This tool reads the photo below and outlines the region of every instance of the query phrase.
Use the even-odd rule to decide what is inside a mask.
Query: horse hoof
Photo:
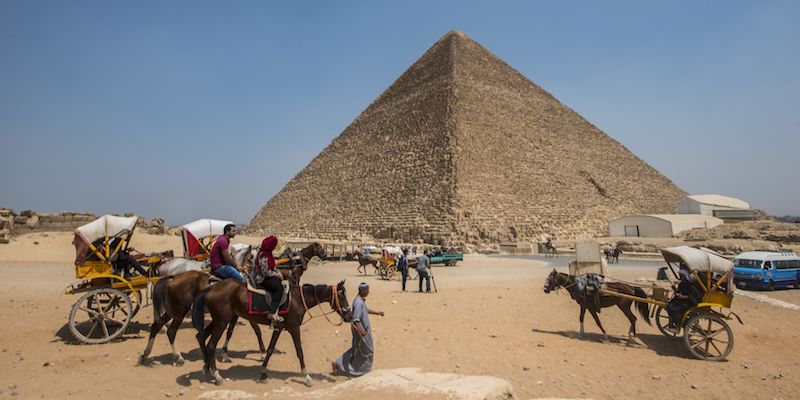
[[[184,365],[185,361],[186,360],[181,357],[179,357],[174,361],[174,365],[176,366],[180,366]]]
[[[313,379],[309,376],[307,375],[304,380],[304,384],[308,387],[312,387],[314,383]]]
[[[259,383],[266,383],[268,379],[268,377],[266,373],[262,373],[260,377],[257,381]]]
[[[222,385],[224,381],[218,371],[215,371],[214,376],[214,381],[215,385],[219,386]]]
[[[149,358],[144,355],[140,355],[140,356],[138,359],[138,365],[145,365],[147,364],[149,360],[147,359]]]
[[[219,360],[222,363],[231,363],[231,360],[227,354],[228,353],[222,353]]]

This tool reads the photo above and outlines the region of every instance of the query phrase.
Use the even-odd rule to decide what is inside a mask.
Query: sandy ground
[[[492,376],[511,381],[518,399],[553,397],[609,399],[614,398],[694,398],[715,399],[748,398],[798,398],[800,389],[800,311],[782,309],[744,297],[736,297],[732,308],[744,319],[744,326],[734,322],[735,347],[727,362],[716,363],[693,360],[682,344],[663,337],[656,328],[639,321],[641,346],[625,346],[628,322],[618,309],[604,309],[600,318],[613,338],[609,344],[600,343],[599,331],[587,316],[587,336],[578,340],[578,307],[565,292],[546,294],[542,292],[543,280],[551,268],[538,261],[470,256],[456,267],[434,268],[438,294],[416,294],[416,281],[410,281],[412,291],[402,293],[399,281],[386,282],[374,276],[358,276],[354,262],[327,263],[313,267],[304,276],[305,283],[333,283],[346,277],[351,300],[358,282],[368,281],[373,289],[368,301],[370,308],[387,312],[385,317],[372,316],[376,346],[375,369],[419,368],[423,371]],[[193,398],[216,387],[202,379],[200,355],[188,320],[178,335],[178,343],[188,362],[180,367],[174,366],[165,334],[158,337],[150,366],[136,366],[137,358],[146,344],[146,330],[152,319],[152,307],[141,310],[131,332],[118,341],[100,345],[75,344],[66,325],[69,309],[78,296],[63,295],[63,288],[74,281],[71,234],[36,234],[19,238],[0,249],[0,397],[11,395],[10,385],[16,385],[17,398],[96,398],[104,394],[119,399],[180,397]],[[223,376],[229,379],[222,387],[262,395],[288,387],[297,392],[325,389],[347,379],[329,375],[330,362],[347,349],[350,339],[349,326],[332,326],[323,318],[315,318],[302,328],[306,362],[317,384],[311,390],[303,386],[297,359],[289,335],[282,336],[270,365],[271,381],[259,385],[259,361],[255,337],[249,326],[239,325],[231,343],[232,364],[219,364]],[[133,246],[145,251],[180,249],[179,237],[136,235]],[[656,275],[653,269],[611,266],[611,274],[624,280]],[[773,294],[784,301],[800,305],[800,291],[788,290]]]

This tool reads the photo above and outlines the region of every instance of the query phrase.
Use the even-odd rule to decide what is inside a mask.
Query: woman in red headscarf
[[[272,252],[276,248],[278,241],[277,236],[271,235],[263,240],[259,251],[257,255],[254,270],[256,275],[255,280],[258,285],[270,293],[273,318],[276,321],[282,321],[281,317],[277,315],[277,309],[282,296],[283,287],[282,284],[282,275],[276,268],[276,262]]]

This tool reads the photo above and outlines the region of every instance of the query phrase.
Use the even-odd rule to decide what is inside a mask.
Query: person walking
[[[407,250],[403,250],[397,262],[397,267],[401,274],[402,278],[402,290],[406,292],[406,284],[408,276],[408,259],[406,254]]]
[[[370,310],[366,304],[366,298],[369,294],[369,285],[366,283],[361,283],[358,288],[359,293],[352,303],[352,320],[351,324],[352,340],[351,348],[346,351],[332,363],[333,373],[353,377],[357,377],[365,374],[371,370],[374,359],[374,345],[370,322],[368,316],[370,314],[384,316],[384,312]]]
[[[417,258],[417,268],[419,280],[419,292],[422,292],[423,282],[423,278],[426,282],[426,292],[431,292],[430,269],[430,259],[428,256],[428,251],[424,250],[423,255]]]

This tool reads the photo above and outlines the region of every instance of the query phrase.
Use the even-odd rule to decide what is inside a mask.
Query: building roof
[[[750,205],[746,202],[742,200],[730,197],[720,195],[712,194],[708,194],[704,195],[692,195],[686,196],[700,203],[720,206],[741,209],[750,209]]]
[[[646,217],[660,219],[672,223],[686,224],[691,223],[697,223],[699,224],[707,222],[715,222],[719,224],[724,222],[720,219],[709,215],[693,214],[645,214],[641,215],[628,215],[612,220],[611,222],[624,218],[639,217]]]

